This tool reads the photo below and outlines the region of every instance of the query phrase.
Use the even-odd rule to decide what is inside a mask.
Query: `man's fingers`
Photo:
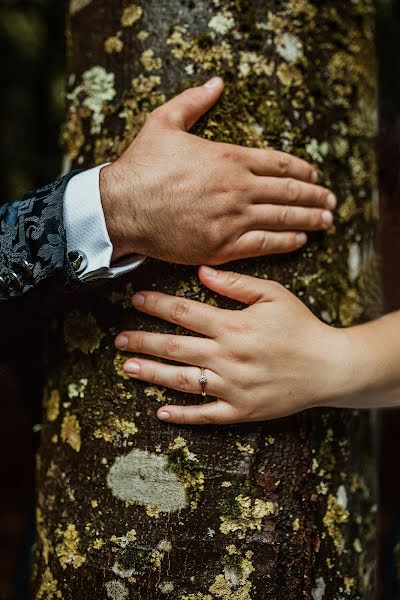
[[[190,129],[200,117],[208,111],[216,102],[222,93],[224,85],[223,80],[219,77],[214,77],[202,86],[194,87],[186,90],[172,99],[154,112],[160,118],[169,125],[186,131]]]
[[[190,336],[161,334],[142,331],[127,331],[118,335],[115,342],[116,347],[122,350],[139,354],[144,354],[193,365],[202,365],[206,363],[217,350],[217,345],[215,341],[204,338],[198,338]]]
[[[252,207],[248,214],[248,229],[255,230],[292,231],[315,231],[327,229],[333,223],[333,217],[332,212],[315,208],[309,208],[288,206],[266,205],[257,205]]]
[[[222,317],[222,310],[204,303],[194,301],[157,292],[141,292],[134,295],[132,299],[132,303],[138,310],[176,324],[195,332],[212,337],[218,328],[218,324]]]
[[[274,177],[262,178],[253,178],[252,185],[252,192],[254,201],[260,204],[283,204],[292,206],[313,207],[317,207],[332,210],[336,209],[337,201],[335,195],[329,190],[323,187],[304,182],[291,178],[278,178]]]
[[[248,167],[255,175],[281,177],[290,177],[308,182],[316,183],[318,178],[316,170],[306,161],[283,152],[266,149],[260,149],[246,148],[244,150]]]
[[[225,262],[276,254],[292,252],[302,247],[307,241],[307,237],[304,232],[286,231],[276,231],[254,230],[242,234],[231,249]]]
[[[277,282],[265,280],[232,272],[216,270],[206,266],[202,266],[199,270],[199,276],[204,285],[216,292],[222,295],[246,304],[254,304],[259,302],[276,300],[275,299],[284,292],[284,288]]]
[[[238,422],[235,418],[235,411],[229,403],[223,400],[219,400],[199,405],[180,406],[170,405],[164,406],[158,410],[157,415],[160,420],[185,425],[199,425],[228,424]]]
[[[202,394],[202,386],[199,381],[201,373],[201,369],[197,367],[176,366],[155,361],[136,358],[127,360],[123,367],[125,372],[133,378],[141,380],[189,394]],[[223,381],[218,375],[209,369],[205,369],[205,374],[207,378],[206,389],[207,395],[219,397],[223,389]]]

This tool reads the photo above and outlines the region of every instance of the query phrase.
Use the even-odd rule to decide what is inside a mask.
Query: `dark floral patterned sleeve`
[[[68,259],[66,247],[66,238],[63,222],[63,198],[66,186],[70,178],[78,172],[74,171],[63,178],[33,192],[28,193],[22,200],[13,202],[0,206],[0,302],[6,302],[24,295],[38,286],[40,282],[51,277],[57,273],[63,273],[64,284],[78,280]]]

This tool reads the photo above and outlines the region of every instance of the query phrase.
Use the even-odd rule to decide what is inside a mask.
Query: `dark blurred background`
[[[64,23],[65,3],[61,0],[0,0],[0,203],[19,198],[28,191],[57,178],[61,167],[61,152],[59,142],[59,132],[64,113],[65,44]],[[37,340],[23,339],[18,357],[10,356],[7,364],[0,364],[0,404],[1,408],[0,465],[0,600],[24,598],[22,574],[26,569],[32,532],[34,498],[33,487],[34,452],[40,434],[32,429],[40,420],[41,383],[40,362],[40,351]]]
[[[19,198],[27,191],[56,178],[60,172],[62,159],[59,140],[64,111],[65,39],[64,28],[64,15],[66,4],[63,0],[0,0],[0,203]],[[34,495],[33,481],[34,455],[40,432],[36,424],[40,423],[41,386],[40,353],[37,340],[23,339],[18,357],[10,356],[6,364],[0,364],[0,399],[1,413],[0,460],[0,600],[24,598],[23,581],[18,575],[26,569],[32,534]],[[400,309],[400,2],[396,0],[379,0],[377,26],[378,52],[380,67],[380,135],[378,144],[382,214],[381,233],[384,284],[387,310]],[[380,493],[378,553],[379,561],[377,600],[400,600],[400,478],[397,473],[400,454],[400,410],[391,410],[380,413],[380,452],[379,463]]]

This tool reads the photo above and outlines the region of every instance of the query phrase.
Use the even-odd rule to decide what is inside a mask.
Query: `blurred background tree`
[[[64,113],[64,62],[65,56],[64,19],[65,5],[63,1],[43,0],[18,1],[4,0],[0,2],[0,65],[1,83],[0,106],[0,203],[20,197],[29,190],[56,178],[60,172],[61,154],[59,143],[59,132]],[[18,597],[24,597],[21,575],[27,563],[33,519],[33,474],[34,452],[38,436],[31,428],[40,420],[40,398],[41,394],[40,351],[38,340],[24,339],[18,357],[18,362],[11,355],[6,363],[0,363],[0,394],[2,433],[0,437],[0,454],[2,458],[0,467],[0,596],[2,600],[14,599],[13,590],[18,589]]]

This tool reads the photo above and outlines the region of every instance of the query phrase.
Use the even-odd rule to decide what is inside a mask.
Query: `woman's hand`
[[[317,319],[300,300],[278,283],[212,269],[208,267],[200,267],[200,278],[203,284],[220,294],[250,305],[243,310],[224,310],[205,304],[155,292],[140,292],[133,297],[133,305],[140,310],[208,337],[181,336],[135,331],[121,333],[116,339],[116,346],[122,350],[159,357],[191,366],[178,366],[141,358],[128,359],[123,367],[131,377],[188,393],[200,394],[203,388],[199,382],[200,367],[204,367],[207,380],[205,387],[208,396],[215,397],[210,403],[188,406],[165,405],[157,411],[158,417],[164,421],[188,424],[222,424],[271,419],[281,417],[334,400],[346,392],[347,372],[348,340],[344,331],[328,326]]]

